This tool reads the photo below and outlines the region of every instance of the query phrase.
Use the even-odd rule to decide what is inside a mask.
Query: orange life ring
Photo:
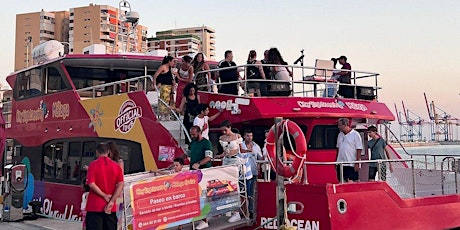
[[[273,169],[280,175],[286,177],[291,177],[297,174],[298,170],[306,156],[307,146],[306,139],[301,129],[295,122],[288,120],[284,120],[278,124],[278,128],[279,132],[278,137],[280,137],[283,133],[286,125],[288,133],[295,139],[295,154],[290,151],[286,151],[284,155],[285,160],[289,160],[293,163],[289,165],[283,163],[284,159],[282,159],[278,158],[278,167],[276,170],[275,161],[276,156],[275,141],[279,138],[275,138],[275,125],[272,126],[268,134],[267,139],[267,143],[266,147],[268,155],[271,161],[271,165]]]

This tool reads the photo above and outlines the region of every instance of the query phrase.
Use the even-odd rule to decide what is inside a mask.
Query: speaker
[[[374,90],[373,87],[369,87],[357,86],[357,99],[370,100],[374,100],[375,98]]]

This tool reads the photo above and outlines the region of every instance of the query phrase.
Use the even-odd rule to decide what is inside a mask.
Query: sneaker
[[[239,213],[237,213],[239,212],[235,213],[230,217],[228,221],[229,223],[233,223],[241,220],[241,217]]]
[[[209,227],[209,224],[206,222],[202,220],[201,220],[197,226],[194,228],[200,230],[200,229],[204,229]]]

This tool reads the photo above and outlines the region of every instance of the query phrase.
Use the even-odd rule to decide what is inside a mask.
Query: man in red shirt
[[[124,182],[123,181],[123,174],[119,165],[108,157],[108,148],[106,144],[99,143],[96,148],[98,159],[90,163],[88,169],[87,180],[86,182],[90,188],[86,209],[87,213],[86,222],[86,230],[116,230],[117,228],[116,206],[114,205],[116,200],[120,195],[122,191]]]

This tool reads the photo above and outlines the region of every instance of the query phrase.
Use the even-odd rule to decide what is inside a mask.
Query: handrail
[[[143,79],[144,80],[144,84],[143,91],[146,92],[148,91],[147,82],[145,79],[150,79],[153,83],[153,77],[150,75],[143,75],[145,76],[141,76],[113,82],[106,83],[94,86],[87,87],[83,88],[77,89],[74,91],[81,92],[87,91],[91,90],[93,93],[93,98],[96,97],[96,90],[105,87],[110,86],[114,86],[122,83],[126,83],[136,81]],[[113,94],[116,94],[115,89],[114,87],[113,92]]]
[[[441,186],[443,196],[445,193],[444,183],[446,178],[445,179],[444,172],[444,163],[447,159],[449,161],[448,163],[447,161],[448,165],[451,159],[453,160],[453,164],[455,183],[455,192],[458,193],[458,172],[457,174],[458,168],[457,170],[458,165],[458,161],[456,160],[460,159],[460,157],[457,157],[450,156],[443,158],[443,159],[441,163]]]
[[[176,119],[177,121],[181,121],[180,117],[177,113],[177,112],[172,109],[169,108],[169,106],[163,99],[159,98],[158,97],[158,101],[164,105],[171,111],[173,115]],[[189,129],[188,131],[183,123],[184,122],[179,122],[180,124],[181,130],[180,128],[181,133],[184,129],[185,131],[185,133],[187,138],[191,143],[191,138],[189,134]],[[157,92],[159,92],[159,89],[155,86],[154,86]]]
[[[306,66],[284,65],[262,64],[247,64],[222,68],[218,68],[197,72],[196,76],[200,74],[204,74],[207,75],[211,73],[217,73],[220,71],[231,70],[235,70],[239,72],[243,71],[243,76],[240,75],[240,79],[235,81],[220,83],[216,82],[215,85],[220,86],[228,84],[234,84],[236,83],[241,84],[244,89],[247,89],[247,82],[261,82],[274,83],[272,82],[281,83],[291,83],[290,95],[295,95],[299,93],[296,90],[300,84],[303,90],[300,92],[305,94],[313,91],[305,91],[304,86],[307,85],[313,86],[314,97],[318,97],[316,95],[318,90],[316,85],[325,85],[324,90],[328,91],[327,84],[334,84],[346,86],[353,86],[354,90],[354,98],[357,98],[358,88],[366,87],[371,88],[375,93],[375,99],[378,99],[378,90],[383,88],[378,86],[377,81],[379,74],[377,73],[355,70],[335,69],[312,67]],[[271,80],[267,75],[265,79],[246,79],[246,73],[247,67],[260,67],[258,66],[267,67],[282,67],[289,68],[293,74],[290,78],[290,80]],[[352,77],[353,82],[349,84],[337,82],[329,82],[329,77],[320,76],[320,79],[309,79],[305,77],[315,76],[314,70],[329,71],[335,71],[348,72],[352,73]],[[357,84],[356,80],[364,79],[365,78],[375,78],[375,85],[372,86],[364,84]],[[299,78],[295,71],[300,69],[302,70],[313,70],[313,75],[302,76],[297,80]],[[207,85],[200,85],[197,87],[205,87],[209,86],[209,82]]]
[[[118,85],[122,83],[127,83],[135,81],[144,80],[144,85],[143,90],[146,94],[148,90],[147,83],[146,79],[150,79],[153,83],[153,77],[150,75],[143,75],[145,76],[141,76],[127,79],[108,83],[101,84],[96,86],[92,86],[84,88],[79,89],[75,90],[78,92],[82,92],[91,90],[93,98],[97,97],[96,96],[96,90],[104,87]],[[158,101],[166,106],[172,113],[176,120],[181,121],[180,117],[175,111],[170,109],[168,104],[163,100],[160,98],[158,98]],[[185,127],[182,122],[179,122],[181,127],[181,131],[186,130],[185,134],[189,141],[191,141],[191,139],[187,129]],[[113,89],[113,94],[116,94],[115,87]],[[155,86],[154,86],[157,91],[159,93],[159,89]]]

